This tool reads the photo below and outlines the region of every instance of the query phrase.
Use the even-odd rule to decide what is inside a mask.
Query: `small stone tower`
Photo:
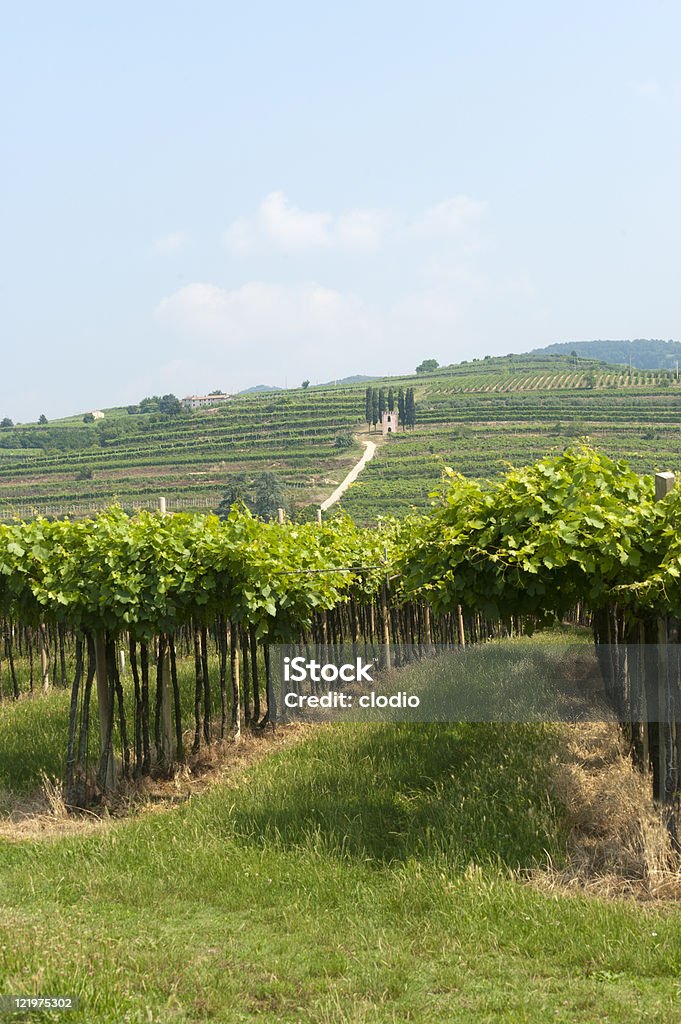
[[[385,436],[391,433],[395,433],[397,431],[398,423],[398,412],[395,410],[390,410],[383,413],[381,421],[382,435]]]

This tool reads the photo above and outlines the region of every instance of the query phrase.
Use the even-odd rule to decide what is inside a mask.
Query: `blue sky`
[[[500,2],[289,4],[208,2],[16,3],[0,0],[0,328],[2,343],[0,415],[23,421],[138,400],[146,394],[237,390],[255,383],[297,384],[355,373],[409,372],[425,356],[445,362],[527,349],[559,340],[681,336],[681,289],[678,284],[681,237],[681,6],[674,2]]]

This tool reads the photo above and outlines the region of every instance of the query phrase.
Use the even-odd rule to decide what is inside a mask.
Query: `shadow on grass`
[[[222,825],[231,834],[258,844],[274,844],[284,848],[321,848],[326,852],[382,862],[426,859],[458,865],[493,863],[519,869],[546,861],[547,853],[558,860],[563,846],[562,813],[550,794],[548,763],[552,748],[552,732],[547,726],[468,723],[450,724],[403,724],[326,726],[302,746],[267,760],[245,779],[235,804],[228,809],[218,805],[225,795],[211,794],[203,811],[214,819],[222,817]]]

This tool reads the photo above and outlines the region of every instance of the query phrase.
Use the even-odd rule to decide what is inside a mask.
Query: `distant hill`
[[[378,379],[372,376],[358,375],[354,375],[339,379],[333,380],[318,384],[310,385],[311,389],[317,387],[322,388],[332,386],[342,386],[356,384]],[[281,391],[286,389],[275,386],[260,384],[243,390],[238,393],[244,395],[257,393]]]
[[[312,386],[319,387],[325,387],[337,385],[347,385],[356,384],[378,379],[376,376],[356,375],[352,375],[344,378],[326,382],[327,383]]]
[[[581,358],[599,359],[612,364],[626,364],[641,369],[675,369],[677,360],[681,361],[681,342],[672,340],[666,341],[655,339],[636,339],[632,340],[601,340],[574,342],[555,343],[545,347],[532,350],[529,355],[554,355],[569,356],[573,351]]]

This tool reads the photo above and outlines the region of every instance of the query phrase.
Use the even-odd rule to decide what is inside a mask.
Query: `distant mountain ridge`
[[[349,385],[378,379],[380,379],[374,376],[358,375],[354,375],[342,378],[341,378],[316,385],[311,385],[315,387],[324,387],[338,385]]]
[[[578,357],[599,359],[612,364],[623,364],[642,369],[675,369],[677,360],[681,362],[681,342],[672,340],[648,339],[635,339],[633,340],[601,340],[555,343],[542,348],[534,349],[525,354],[532,356],[539,355],[569,355],[574,351]]]
[[[311,388],[347,385],[360,383],[377,379],[375,376],[355,375],[318,384],[309,385]],[[259,384],[240,391],[239,394],[246,394],[281,391],[286,389],[276,386],[272,386]]]

